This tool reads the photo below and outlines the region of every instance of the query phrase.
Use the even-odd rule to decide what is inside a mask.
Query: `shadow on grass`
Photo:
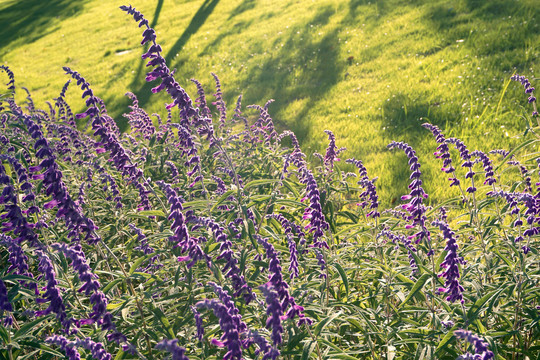
[[[269,109],[277,127],[294,131],[300,141],[305,140],[310,134],[314,122],[306,120],[306,117],[319,101],[325,97],[331,88],[339,82],[346,62],[339,58],[338,30],[319,35],[309,27],[298,26],[290,31],[290,36],[286,39],[280,39],[273,46],[281,49],[258,67],[250,68],[238,87],[247,91],[242,104],[246,105],[257,103],[262,104],[269,99],[275,100]],[[309,24],[323,26],[329,22],[331,17],[335,12],[333,7],[324,7],[319,10]],[[280,114],[288,110],[287,118],[291,119],[289,123],[283,123],[280,119]]]
[[[488,58],[490,67],[499,71],[510,71],[514,68],[522,69],[530,67],[530,60],[523,56],[517,56],[514,52],[525,52],[528,46],[538,40],[538,28],[535,19],[540,18],[540,6],[527,6],[517,1],[499,0],[484,1],[480,0],[466,0],[463,6],[455,7],[449,3],[439,2],[428,7],[424,17],[431,24],[434,29],[443,34],[444,42],[441,46],[452,46],[463,41],[463,45],[469,49],[472,54]]]
[[[73,1],[71,0],[51,0],[47,1],[39,0],[15,0],[9,5],[5,7],[0,6],[0,48],[5,48],[20,43],[28,44],[36,41],[42,37],[53,31],[52,25],[56,19],[63,20],[76,14],[81,11],[86,1],[82,0]]]

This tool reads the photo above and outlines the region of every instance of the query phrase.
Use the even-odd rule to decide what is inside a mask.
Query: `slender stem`
[[[152,349],[150,339],[148,333],[148,328],[146,323],[143,309],[138,296],[137,295],[129,277],[121,263],[112,250],[103,242],[101,243],[110,254],[117,264],[122,272],[126,280],[130,294],[134,297],[138,310],[140,314],[144,330],[144,334],[146,341],[150,357],[152,357]],[[99,243],[98,246],[99,249]]]

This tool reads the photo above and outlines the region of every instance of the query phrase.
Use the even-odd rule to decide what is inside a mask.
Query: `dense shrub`
[[[439,186],[458,186],[462,195],[432,207],[427,206],[420,163],[434,159],[419,159],[411,145],[396,141],[388,145],[410,168],[410,186],[396,208],[380,210],[375,180],[359,159],[348,159],[358,173],[342,172],[340,159],[349,156],[329,130],[326,154],[315,154],[319,161],[309,165],[293,132],[277,133],[267,105],[249,107],[257,112],[253,119],[244,115],[240,96],[233,112],[227,110],[217,75],[214,110],[197,80],[198,96],[193,102],[164,61],[155,33],[144,17],[131,6],[121,7],[143,27],[143,45],[147,43],[148,81],[158,81],[152,92],[167,91],[172,100],[163,116],[147,114],[129,92],[132,103],[126,116],[132,131],[121,134],[102,101],[79,72],[65,68],[86,101],[86,111],[75,116],[65,98],[69,80],[47,112],[34,107],[30,97],[23,107],[14,101],[15,77],[7,67],[1,67],[9,75],[8,92],[2,97],[0,149],[1,257],[3,266],[0,283],[2,358],[11,359],[91,356],[95,359],[128,358],[223,359],[420,359],[535,358],[540,354],[538,237],[540,229],[539,165],[540,157],[527,151],[538,138],[533,127],[525,125],[528,133],[519,148],[471,152],[458,138],[446,138],[438,126],[424,124],[435,137],[433,144],[451,183]],[[526,78],[517,76],[534,108],[532,118],[538,119],[534,90]]]

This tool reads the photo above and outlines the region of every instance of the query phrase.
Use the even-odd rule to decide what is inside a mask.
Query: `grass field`
[[[371,174],[379,176],[378,186],[382,201],[388,204],[405,190],[407,167],[385,147],[392,140],[406,141],[417,149],[427,178],[427,191],[435,201],[450,190],[440,184],[446,180],[438,170],[439,162],[430,155],[435,146],[434,140],[421,125],[426,120],[438,125],[450,136],[459,136],[473,149],[508,148],[518,140],[513,137],[525,129],[530,112],[520,86],[513,83],[503,92],[511,74],[517,71],[533,79],[539,64],[540,43],[539,8],[535,0],[389,1],[334,0],[270,1],[238,0],[156,1],[140,0],[131,3],[149,18],[171,67],[177,69],[177,78],[193,97],[196,91],[189,78],[197,78],[212,94],[214,71],[220,78],[231,113],[238,94],[243,93],[243,105],[263,104],[269,99],[276,99],[269,111],[280,127],[295,130],[307,155],[326,147],[325,128],[336,133],[338,146],[347,146],[350,155],[363,160]],[[144,79],[145,67],[140,57],[144,50],[139,43],[139,31],[117,7],[124,3],[113,1],[16,0],[0,2],[0,63],[7,65],[15,72],[17,86],[27,86],[38,106],[57,96],[64,82],[62,66],[68,66],[80,72],[89,80],[97,94],[105,100],[109,111],[125,130],[126,123],[122,116],[130,102],[122,93],[133,90],[149,113],[160,110],[167,99],[166,94],[153,95]],[[69,92],[68,100],[83,107],[78,92]],[[17,98],[24,98],[24,92],[18,91]]]

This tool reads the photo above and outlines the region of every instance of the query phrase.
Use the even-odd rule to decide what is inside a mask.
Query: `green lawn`
[[[220,77],[231,114],[238,94],[244,94],[244,105],[265,103],[269,99],[276,99],[269,111],[280,127],[295,130],[306,153],[323,151],[327,141],[323,129],[330,129],[336,134],[338,146],[345,146],[350,150],[344,156],[363,159],[371,176],[379,176],[377,187],[386,206],[407,190],[408,170],[404,157],[384,148],[392,140],[406,141],[417,149],[425,173],[427,190],[435,201],[448,192],[444,177],[438,170],[440,163],[431,156],[436,142],[421,125],[425,120],[439,125],[447,136],[459,136],[473,149],[508,148],[517,142],[515,136],[523,134],[531,112],[520,84],[512,83],[503,91],[511,74],[517,71],[534,80],[534,71],[539,69],[540,39],[540,8],[536,0],[388,1],[303,0],[299,1],[251,0],[159,1],[137,0],[130,3],[144,13],[156,31],[168,62],[177,69],[177,80],[193,95],[197,92],[189,79],[194,77],[204,84],[209,95],[213,93],[212,71]],[[56,97],[68,77],[63,75],[62,65],[81,72],[92,85],[96,94],[105,100],[109,111],[121,125],[129,100],[122,95],[127,91],[135,92],[149,113],[160,110],[168,99],[166,94],[152,95],[144,81],[145,67],[139,56],[145,51],[140,45],[141,31],[131,18],[118,9],[122,2],[90,0],[24,0],[0,1],[0,63],[7,65],[15,72],[19,100],[27,96],[19,87],[27,86],[39,108]],[[80,91],[69,91],[68,102],[80,98]]]

